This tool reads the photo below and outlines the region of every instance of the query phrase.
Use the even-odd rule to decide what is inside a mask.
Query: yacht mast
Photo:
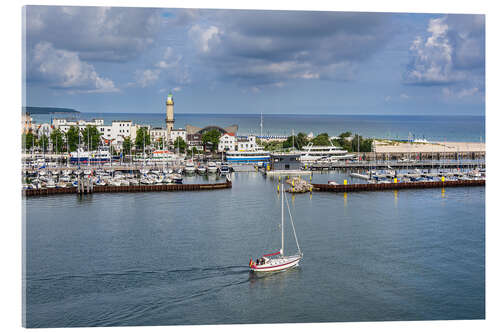
[[[260,128],[260,136],[262,140],[262,138],[263,132],[262,134],[263,128],[263,122],[262,111],[261,113]]]
[[[282,184],[281,191],[282,202],[281,203],[281,223],[282,235],[282,239],[281,254],[284,255],[284,184]]]

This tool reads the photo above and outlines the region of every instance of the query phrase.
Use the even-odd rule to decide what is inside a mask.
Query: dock
[[[225,182],[217,183],[195,184],[176,184],[154,185],[141,185],[119,186],[98,186],[86,187],[84,191],[79,187],[54,188],[32,189],[23,190],[23,195],[27,197],[44,195],[65,194],[76,194],[105,193],[130,192],[145,192],[168,191],[192,191],[215,190],[232,188],[232,181],[227,181]]]
[[[343,192],[366,191],[396,190],[403,189],[437,188],[450,187],[477,186],[485,186],[485,179],[479,180],[467,180],[445,181],[436,181],[414,182],[388,183],[349,184],[345,185],[314,184],[312,184],[314,190],[317,191]]]

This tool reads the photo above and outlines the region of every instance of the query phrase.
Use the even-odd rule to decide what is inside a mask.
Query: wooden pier
[[[104,186],[93,186],[90,188],[86,188],[85,191],[81,192],[79,187],[54,188],[36,189],[31,189],[23,190],[23,195],[28,197],[33,196],[45,195],[78,193],[81,194],[100,193],[123,192],[143,192],[166,191],[197,191],[208,190],[227,189],[232,187],[232,181],[227,181],[222,183],[192,184],[176,184],[154,185],[141,185],[119,186],[112,186],[108,185]]]
[[[373,191],[390,190],[409,189],[432,188],[452,187],[473,186],[485,186],[485,180],[458,180],[456,181],[449,181],[407,182],[396,183],[360,184],[335,185],[321,184],[312,184],[315,191],[347,192],[360,191]]]

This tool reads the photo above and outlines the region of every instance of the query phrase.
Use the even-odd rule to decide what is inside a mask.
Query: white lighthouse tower
[[[166,106],[166,120],[167,136],[171,138],[171,132],[173,128],[174,124],[174,104],[173,97],[172,93],[169,93],[167,97]]]

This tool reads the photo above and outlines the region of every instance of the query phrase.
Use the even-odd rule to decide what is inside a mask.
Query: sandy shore
[[[401,143],[391,144],[381,141],[375,141],[374,152],[379,153],[413,153],[411,152],[420,153],[425,153],[468,152],[478,152],[485,153],[485,143],[477,142],[443,142],[421,143]]]

